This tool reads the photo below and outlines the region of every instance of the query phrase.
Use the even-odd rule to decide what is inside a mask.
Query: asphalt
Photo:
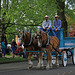
[[[20,60],[19,61],[4,62],[0,63],[0,66],[1,68],[0,68],[0,71],[1,69],[12,69],[15,68],[15,69],[19,67],[21,69],[22,66],[22,70],[24,68],[24,69],[27,69],[28,66],[28,60],[20,61]],[[37,59],[33,59],[32,61],[34,63],[34,68],[37,64],[36,63],[38,63],[38,60]],[[67,60],[68,61],[68,64],[74,64],[72,63],[72,59],[71,58]],[[60,59],[59,62],[62,67],[62,61]],[[46,65],[47,62],[46,62],[46,60],[44,60],[45,62],[44,63]],[[24,66],[26,66],[24,67]],[[13,66],[12,65],[13,65]],[[11,67],[10,67],[11,66]],[[26,67],[26,68],[25,68]]]
[[[42,68],[40,69],[36,69],[36,66],[38,62],[37,60],[31,62],[33,62],[34,63],[33,68],[29,69],[28,68],[28,62],[27,61],[23,62],[7,63],[5,64],[0,64],[0,75],[75,75],[75,65],[72,64],[71,59],[70,60],[69,58],[67,67],[63,67],[61,63],[62,63],[60,59],[59,61],[60,65],[58,68],[54,65],[56,64],[54,64],[52,69],[46,70],[45,66],[46,68],[46,60],[44,60],[44,65],[45,65],[43,69]]]

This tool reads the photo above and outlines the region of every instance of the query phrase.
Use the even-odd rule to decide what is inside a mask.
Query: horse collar
[[[29,44],[25,44],[24,42],[24,47],[27,47],[31,45],[32,43],[32,34],[30,34],[31,36]]]
[[[47,36],[47,41],[44,45],[42,41],[42,47],[45,47],[50,45],[50,41],[48,33],[46,34]]]

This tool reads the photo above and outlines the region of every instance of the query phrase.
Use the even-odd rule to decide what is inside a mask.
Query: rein
[[[60,54],[61,56],[61,52],[57,51],[57,50],[50,42],[50,44],[54,50]]]

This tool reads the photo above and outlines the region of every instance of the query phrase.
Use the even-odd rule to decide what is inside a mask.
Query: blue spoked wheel
[[[63,67],[66,67],[67,65],[67,55],[66,51],[63,51],[62,56],[62,63]]]

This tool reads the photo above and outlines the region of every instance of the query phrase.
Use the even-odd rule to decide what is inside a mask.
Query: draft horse
[[[54,51],[56,52],[56,64],[57,68],[59,65],[58,61],[58,57],[59,45],[59,39],[57,37],[53,36],[48,36],[48,33],[43,32],[45,31],[41,31],[36,33],[38,34],[36,36],[38,40],[38,47],[42,47],[41,48],[43,51],[45,48],[47,55],[47,62],[46,69],[52,68],[52,57],[51,52]],[[41,62],[42,60],[42,64],[43,66],[43,62],[42,58],[43,54],[41,52],[40,56],[41,54],[40,59]],[[50,67],[49,64],[49,58],[50,60]],[[38,66],[40,67],[40,63]],[[49,44],[46,43],[50,42],[49,43]],[[56,49],[56,50],[55,51],[55,49]]]
[[[38,43],[37,39],[33,36],[32,35],[31,31],[29,32],[23,32],[25,31],[21,32],[20,32],[19,36],[20,34],[19,44],[22,45],[23,43],[23,45],[26,50],[27,51],[37,51],[41,48],[38,48]],[[33,66],[33,62],[31,61],[31,57],[34,52],[27,52],[26,53],[28,57],[28,68],[31,68]]]

